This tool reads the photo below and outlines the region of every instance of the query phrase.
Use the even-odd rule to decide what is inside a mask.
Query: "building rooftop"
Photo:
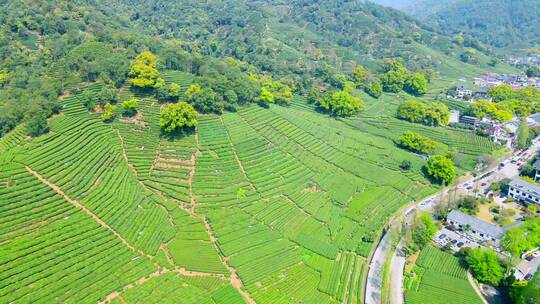
[[[478,93],[487,94],[488,90],[488,88],[486,87],[482,87],[478,89],[477,88],[476,93]]]
[[[530,121],[531,119],[534,123],[539,124],[540,124],[540,114],[536,113],[538,114],[533,114],[528,117]]]
[[[494,238],[499,239],[502,235],[506,229],[488,223],[469,215],[468,215],[456,210],[452,210],[447,217],[448,221],[451,221],[462,224],[463,226],[468,225],[472,228],[471,229],[481,233],[485,234]]]
[[[533,164],[533,168],[538,171],[540,171],[540,158],[538,158]]]
[[[510,182],[510,186],[535,195],[540,196],[540,185],[534,184],[520,178],[515,178]]]

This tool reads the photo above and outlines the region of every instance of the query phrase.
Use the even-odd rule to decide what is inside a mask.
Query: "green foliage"
[[[540,246],[540,217],[533,216],[526,219],[522,226],[509,228],[505,233],[501,241],[501,247],[505,251],[511,254],[514,258],[519,259],[522,253]]]
[[[125,101],[121,104],[121,107],[124,112],[125,115],[132,116],[136,114],[139,106],[139,102],[137,98],[134,97],[130,99]]]
[[[411,131],[407,131],[400,136],[397,141],[398,145],[413,152],[423,154],[432,154],[435,150],[436,142],[429,138],[420,134]]]
[[[409,228],[409,231],[407,235],[407,250],[412,253],[416,252],[423,249],[431,240],[432,237],[434,236],[438,229],[432,218],[430,213],[425,212],[420,212],[415,215],[414,219]]]
[[[488,91],[487,95],[491,98],[492,98],[494,102],[497,102],[505,100],[512,99],[514,96],[514,92],[511,86],[507,84],[502,84],[495,87],[490,88]]]
[[[364,67],[360,65],[357,65],[352,71],[352,77],[354,82],[357,87],[361,87],[365,85],[369,77],[369,70],[368,70]]]
[[[263,80],[258,99],[260,103],[265,104],[269,104],[274,103],[278,104],[285,105],[289,104],[292,98],[292,91],[290,86],[279,81]]]
[[[540,32],[535,23],[540,17],[538,0],[521,0],[517,6],[512,2],[501,0],[482,1],[460,0],[449,1],[427,0],[417,1],[411,9],[414,16],[446,34],[464,33],[454,37],[454,43],[467,45],[480,50],[487,49],[478,40],[496,47],[522,47],[533,46],[540,36]]]
[[[203,88],[198,84],[194,84],[190,86],[186,92],[187,101],[195,107],[199,112],[204,113],[212,113],[221,114],[224,109],[224,104],[222,100],[212,89],[207,87]]]
[[[106,122],[110,122],[114,120],[115,116],[114,112],[116,108],[116,106],[109,103],[108,103],[104,105],[104,111],[102,115],[101,114],[101,119]]]
[[[522,119],[520,122],[517,132],[517,145],[520,149],[524,149],[530,146],[531,142],[530,134],[528,124],[526,119]]]
[[[114,104],[118,102],[118,96],[115,91],[111,88],[107,86],[103,86],[101,90],[99,92],[97,96],[97,104],[102,105],[104,105],[108,103],[110,104]]]
[[[372,97],[374,98],[378,98],[382,95],[383,91],[383,88],[381,83],[379,80],[375,80],[370,82],[365,86],[364,91]]]
[[[403,89],[410,94],[418,96],[420,95],[424,95],[427,91],[429,85],[428,82],[423,73],[412,73],[407,76],[407,77],[404,83],[404,87]]]
[[[334,115],[341,116],[350,116],[356,114],[361,111],[365,108],[364,104],[360,97],[354,96],[349,92],[344,90],[338,91],[328,92],[321,97],[318,101],[318,105],[323,109],[328,111]]]
[[[33,137],[36,137],[43,134],[47,133],[50,129],[47,122],[47,118],[45,114],[46,113],[41,112],[33,115],[31,115],[31,117],[27,122],[26,126],[27,134]]]
[[[95,108],[97,104],[97,100],[92,91],[88,89],[87,89],[82,92],[82,96],[81,97],[83,101],[83,105],[90,111],[94,111]]]
[[[178,101],[179,97],[180,97],[181,89],[180,85],[179,85],[175,83],[171,83],[167,85],[163,82],[161,82],[158,78],[158,80],[155,85],[156,93],[156,98],[160,101],[174,101],[172,102]]]
[[[178,102],[169,104],[161,111],[160,118],[160,126],[163,131],[170,134],[175,133],[181,131],[185,127],[193,127],[197,125],[197,119],[198,115],[194,108],[189,104],[185,102]]]
[[[408,171],[410,170],[412,165],[410,161],[406,160],[404,160],[400,165],[400,169],[405,170],[403,171]]]
[[[402,103],[398,108],[397,113],[397,117],[411,122],[420,123],[431,126],[443,126],[448,124],[450,113],[446,105],[439,103],[431,103],[429,104],[420,102],[413,100],[409,100]]]
[[[475,278],[482,282],[491,284],[497,287],[501,281],[504,277],[505,273],[505,269],[499,260],[496,252],[491,249],[485,249],[477,248],[469,251],[469,252],[465,259]]]
[[[133,86],[140,88],[151,88],[155,85],[158,78],[158,71],[156,67],[157,63],[157,56],[149,51],[144,51],[138,55],[132,63],[130,68],[129,75],[131,77],[130,81]]]
[[[427,162],[425,167],[427,173],[434,181],[448,185],[452,182],[455,176],[455,169],[453,161],[444,156],[438,155],[430,158]]]
[[[505,104],[499,103],[494,103],[487,100],[482,99],[473,102],[470,107],[469,111],[472,115],[476,117],[481,118],[488,116],[498,121],[503,122],[509,122],[512,118],[512,112],[507,108]]]
[[[540,271],[536,271],[532,279],[524,286],[517,286],[512,289],[510,295],[515,304],[534,304],[540,302]]]

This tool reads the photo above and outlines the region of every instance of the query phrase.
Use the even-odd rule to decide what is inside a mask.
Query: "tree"
[[[144,51],[136,57],[136,59],[132,62],[130,70],[128,75],[131,77],[130,81],[133,86],[140,88],[153,88],[158,78],[158,71],[156,67],[157,57],[156,55],[149,51]]]
[[[468,255],[465,259],[473,274],[476,279],[482,282],[488,283],[494,286],[498,286],[505,274],[505,270],[503,266],[498,259],[496,252],[490,249],[485,249],[477,248],[469,251]]]
[[[410,131],[405,131],[398,139],[398,145],[402,147],[412,151],[416,153],[425,154],[432,154],[434,151],[436,146],[436,142],[429,138],[417,133]]]
[[[265,104],[272,104],[275,102],[275,98],[268,88],[264,87],[262,87],[258,99],[260,103]]]
[[[263,100],[264,103],[273,103],[280,104],[284,105],[289,104],[292,98],[292,89],[287,85],[279,81],[269,81],[265,82],[261,88],[261,95],[258,97]]]
[[[401,91],[402,90],[405,83],[406,77],[406,73],[399,71],[390,71],[380,76],[382,85],[384,91],[388,92],[397,93]]]
[[[438,229],[432,218],[430,214],[426,212],[420,212],[416,213],[410,226],[409,231],[407,234],[407,248],[409,252],[415,252],[424,248],[430,241],[437,231]]]
[[[531,143],[530,136],[530,134],[528,124],[526,119],[522,119],[520,122],[517,132],[517,144],[518,148],[523,149],[525,149],[529,147]]]
[[[505,232],[501,241],[501,248],[505,251],[509,253],[515,258],[517,258],[530,247],[529,241],[527,238],[526,231],[525,231],[519,227],[511,227]]]
[[[364,86],[369,76],[369,71],[364,67],[360,65],[357,65],[352,71],[352,77],[356,86],[359,87]]]
[[[170,85],[160,84],[155,86],[156,90],[156,98],[161,101],[177,101],[179,98],[181,89],[179,85],[175,83],[168,84]]]
[[[404,160],[400,165],[400,169],[404,170],[405,171],[411,170],[410,169],[412,165],[410,161],[408,160]]]
[[[501,122],[506,122],[512,120],[512,112],[509,110],[507,105],[502,103],[494,103],[484,99],[480,99],[472,103],[469,108],[469,112],[474,116],[480,118],[487,116],[491,117],[493,119],[497,120]]]
[[[45,114],[45,113],[40,111],[39,113],[32,114],[28,120],[26,126],[27,134],[33,137],[37,137],[38,136],[46,133],[49,132],[49,127],[47,122],[47,118]]]
[[[193,127],[197,125],[197,119],[198,115],[193,106],[185,102],[178,102],[169,104],[161,111],[160,118],[160,126],[163,131],[167,133],[172,134],[181,131],[185,127]]]
[[[348,91],[343,90],[339,91],[329,92],[322,96],[318,101],[318,105],[322,108],[330,112],[335,115],[340,116],[348,116],[356,114],[364,109],[364,104],[360,97],[352,96]]]
[[[135,98],[131,98],[131,99],[124,101],[121,105],[122,110],[124,111],[125,115],[130,116],[132,116],[136,114],[139,103],[137,99]]]
[[[111,122],[115,117],[114,111],[116,108],[117,107],[109,103],[106,103],[104,107],[104,112],[101,116],[101,119],[106,122]]]
[[[378,98],[382,95],[383,91],[382,85],[380,81],[379,80],[375,80],[368,83],[365,87],[364,91],[372,97],[377,98]]]
[[[93,92],[87,89],[82,92],[82,97],[83,103],[86,108],[91,111],[95,111],[94,110],[96,106],[96,97],[95,99]]]
[[[434,126],[440,126],[447,125],[450,117],[450,113],[446,105],[439,103],[432,103],[428,104],[420,102],[413,100],[408,100],[399,105],[397,113],[397,117],[411,122],[420,123],[427,125]]]
[[[535,304],[540,303],[540,271],[536,271],[532,279],[524,286],[517,286],[512,289],[510,295],[513,300],[515,304]]]
[[[118,101],[118,97],[115,91],[111,88],[107,86],[103,86],[99,92],[97,96],[97,101],[99,105],[104,105],[108,103],[113,104],[117,102]]]
[[[179,98],[180,96],[181,86],[175,83],[171,83],[167,88],[167,92],[168,98],[174,101],[177,101]]]
[[[455,175],[455,169],[453,161],[444,156],[438,155],[432,157],[427,161],[425,169],[426,169],[427,173],[431,178],[437,182],[446,184],[447,186],[454,179]]]
[[[418,96],[420,95],[424,95],[427,91],[429,85],[427,80],[424,75],[425,74],[419,73],[412,73],[407,76],[405,81],[404,84],[404,90],[410,94]]]
[[[490,88],[488,91],[487,95],[491,98],[492,98],[494,102],[498,102],[513,98],[514,96],[514,92],[511,86],[507,84],[502,84],[495,87]]]

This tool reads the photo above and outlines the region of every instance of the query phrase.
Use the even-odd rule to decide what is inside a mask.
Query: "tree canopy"
[[[353,115],[361,111],[365,108],[364,104],[361,98],[353,95],[348,91],[344,90],[338,91],[332,91],[325,94],[318,100],[318,104],[321,108],[326,110],[330,112],[334,115],[341,116],[348,116]]]
[[[121,107],[125,114],[126,115],[131,116],[135,114],[136,113],[139,106],[139,102],[137,98],[134,97],[130,99],[125,101],[121,104]]]
[[[442,126],[447,125],[449,121],[450,113],[446,105],[437,102],[433,103],[424,103],[413,100],[409,100],[402,103],[398,108],[397,113],[397,117],[401,119],[407,120],[411,122],[420,123],[427,125],[434,126]]]
[[[426,166],[426,170],[428,175],[434,180],[440,183],[443,183],[447,185],[451,183],[455,176],[455,169],[454,164],[452,160],[444,156],[440,155],[436,155],[427,160]]]
[[[496,86],[489,89],[487,95],[491,98],[492,98],[494,102],[497,102],[513,98],[514,96],[514,92],[511,86],[507,84],[502,84],[497,86]]]
[[[160,117],[160,126],[162,130],[166,133],[172,134],[181,131],[185,127],[193,127],[197,125],[197,119],[198,115],[193,106],[185,102],[179,102],[177,103],[173,103],[167,104],[161,112]]]
[[[129,75],[131,77],[130,81],[133,86],[140,88],[151,88],[155,85],[158,78],[157,61],[157,56],[149,51],[144,51],[136,57],[132,63],[130,68]]]
[[[493,285],[498,286],[501,281],[504,277],[505,273],[505,269],[499,260],[497,256],[496,252],[491,249],[485,249],[477,248],[469,251],[465,259],[473,274],[476,279],[482,282],[488,283]]]
[[[417,133],[411,131],[407,131],[402,134],[398,139],[398,145],[411,151],[416,153],[425,154],[431,154],[435,151],[436,143],[435,141],[427,137]]]

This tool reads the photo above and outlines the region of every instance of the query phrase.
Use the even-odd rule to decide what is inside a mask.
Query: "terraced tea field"
[[[407,203],[437,191],[421,173],[422,159],[395,146],[391,130],[416,128],[444,143],[458,147],[469,162],[482,154],[492,152],[496,147],[473,135],[450,129],[438,129],[405,124],[386,116],[345,120],[337,120],[315,112],[298,97],[290,107],[272,106],[268,109],[253,105],[219,116],[201,115],[196,131],[172,138],[162,136],[158,126],[160,104],[150,95],[123,90],[121,94],[122,101],[134,95],[140,100],[139,114],[133,118],[122,117],[119,109],[114,123],[103,123],[98,114],[86,111],[79,95],[65,97],[62,113],[51,120],[51,133],[34,139],[27,138],[20,127],[0,140],[0,263],[1,267],[0,302],[129,303],[361,303],[366,260],[375,240],[389,217]],[[184,91],[194,77],[187,74],[169,72],[164,79],[179,83]],[[411,171],[403,172],[398,167],[405,159],[412,163]],[[94,84],[89,87],[96,94],[101,87]]]
[[[470,284],[467,278],[467,270],[460,262],[458,258],[432,247],[426,247],[421,253],[416,263],[415,272],[418,278],[411,286],[406,286],[405,299],[405,304],[413,304],[420,303],[425,304],[450,303],[479,304],[483,303]]]

